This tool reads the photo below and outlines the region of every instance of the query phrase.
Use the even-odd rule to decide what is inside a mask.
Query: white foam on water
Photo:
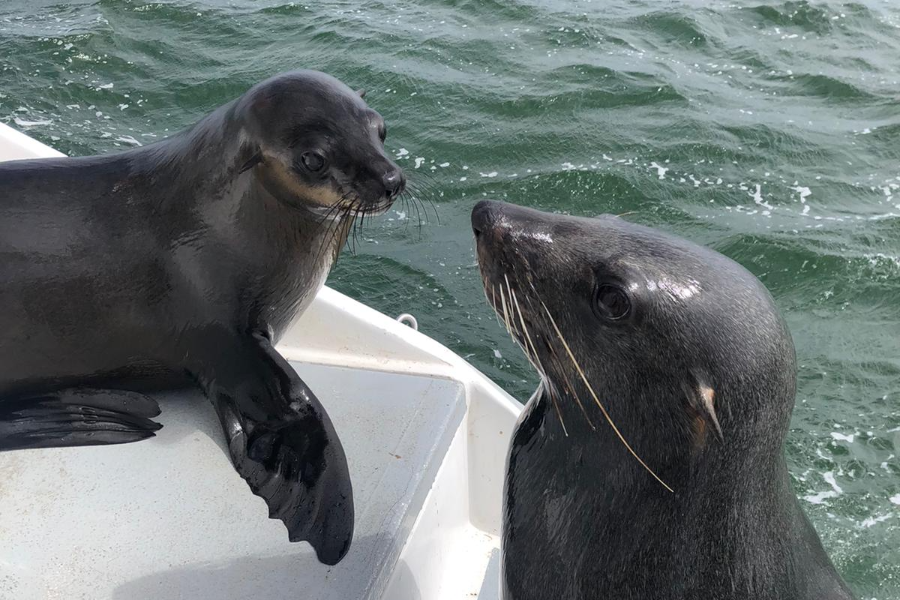
[[[499,172],[493,171],[492,172],[486,173],[480,173],[481,177],[493,178],[497,176]]]
[[[438,165],[438,166],[442,168],[445,168],[450,166],[450,164],[449,162],[445,162]]]
[[[420,157],[416,157],[418,158],[415,158],[415,164],[414,168],[418,169],[425,161],[425,159]]]
[[[658,178],[661,180],[665,179],[665,174],[669,169],[665,167],[659,166],[655,161],[650,164],[650,168],[655,168],[657,171]]]
[[[889,499],[890,502],[896,505],[900,505],[900,494],[897,494]]]
[[[803,499],[813,504],[823,504],[826,499],[838,497],[843,491],[836,481],[833,472],[827,472],[823,474],[823,479],[832,486],[832,490],[828,490],[805,496]]]
[[[819,505],[824,504],[824,500],[831,498],[837,497],[836,493],[832,491],[825,491],[805,496],[803,499],[810,503]]]
[[[49,125],[53,123],[53,121],[49,119],[40,119],[32,121],[22,119],[17,116],[12,120],[19,126],[25,128],[29,128],[33,127]]]
[[[409,151],[405,148],[401,148],[397,151],[396,156],[397,158],[401,158],[409,155]]]
[[[893,515],[887,514],[876,517],[870,517],[861,522],[861,527],[866,528],[870,528],[878,523],[883,522],[890,518]]]
[[[845,435],[838,432],[831,432],[831,437],[836,440],[841,441],[845,441],[849,443],[853,443],[856,434]]]
[[[498,349],[494,349],[493,352],[494,356],[498,359],[500,359],[503,357]]]
[[[811,191],[809,187],[799,186],[796,181],[793,187],[789,188],[797,192],[800,194],[800,202],[805,204],[807,197],[811,195]]]
[[[753,199],[756,204],[764,207],[770,210],[774,210],[773,206],[766,202],[763,198],[761,192],[761,184],[755,184],[755,190],[753,194],[749,194]]]
[[[115,137],[115,141],[129,144],[135,146],[142,146],[143,144],[131,136],[124,135],[116,138]]]
[[[837,484],[833,472],[827,472],[822,475],[826,482],[830,484],[835,492],[839,494],[843,492],[842,488]]]

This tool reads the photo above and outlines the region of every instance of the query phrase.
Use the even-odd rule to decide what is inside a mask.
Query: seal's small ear
[[[255,149],[250,156],[244,163],[239,170],[239,174],[243,174],[245,172],[249,170],[258,164],[262,161],[262,156],[261,152],[257,149]]]
[[[708,383],[709,379],[701,369],[691,369],[689,381],[685,383],[685,391],[690,408],[708,425],[714,429],[720,442],[725,442],[724,435],[715,411],[715,389]]]
[[[366,94],[366,90],[364,89],[359,89],[361,90],[357,90],[357,94],[361,97],[360,98],[364,99]]]

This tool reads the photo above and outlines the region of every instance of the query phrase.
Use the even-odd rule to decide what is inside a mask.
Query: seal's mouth
[[[342,184],[335,177],[329,180],[335,200],[329,205],[325,204],[309,204],[305,203],[299,204],[295,207],[306,210],[324,221],[339,221],[350,218],[378,216],[388,212],[397,196],[387,196],[373,200],[367,200],[351,186]]]

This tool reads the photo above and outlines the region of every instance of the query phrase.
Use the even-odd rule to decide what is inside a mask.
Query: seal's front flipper
[[[163,426],[150,420],[161,412],[158,405],[152,398],[130,391],[94,389],[69,389],[42,395],[4,399],[0,403],[0,451],[30,448],[65,447],[129,443],[151,437]]]
[[[226,344],[214,345],[218,352],[214,363],[206,365],[208,370],[199,372],[198,379],[216,408],[228,443],[233,464],[255,494],[267,502],[270,518],[280,519],[285,524],[291,542],[307,541],[313,546],[321,562],[332,566],[342,559],[350,547],[354,525],[354,511],[352,489],[345,453],[329,417],[319,401],[284,358],[278,354],[263,334],[253,334],[232,341],[229,351],[220,351]]]

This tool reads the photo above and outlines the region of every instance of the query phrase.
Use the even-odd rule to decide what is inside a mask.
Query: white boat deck
[[[335,568],[320,564],[307,543],[290,544],[282,522],[268,519],[265,502],[253,495],[229,463],[214,410],[197,392],[160,396],[162,429],[154,439],[121,446],[0,452],[0,600],[149,599],[235,600],[252,598],[346,600],[495,600],[498,595],[497,567],[502,479],[508,438],[521,406],[462,359],[428,337],[325,287],[311,306],[278,347],[322,401],[331,416],[347,453],[354,489],[356,529],[352,548]],[[0,160],[57,154],[48,148],[0,124]]]

